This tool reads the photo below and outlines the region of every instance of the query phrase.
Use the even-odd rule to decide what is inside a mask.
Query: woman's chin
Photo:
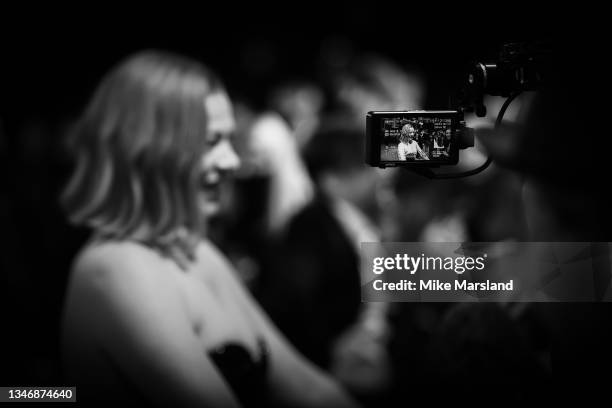
[[[201,212],[204,216],[209,217],[213,216],[219,213],[220,209],[220,205],[218,200],[213,200],[205,194],[200,194],[199,200],[199,208]]]

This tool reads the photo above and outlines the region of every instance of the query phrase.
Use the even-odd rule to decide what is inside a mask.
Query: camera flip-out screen
[[[369,112],[367,116],[366,143],[367,163],[373,166],[385,167],[419,165],[431,166],[456,164],[458,160],[458,138],[462,117],[457,111],[407,111],[403,112]]]

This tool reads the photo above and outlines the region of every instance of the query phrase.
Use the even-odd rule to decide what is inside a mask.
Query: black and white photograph
[[[449,158],[452,140],[452,122],[451,118],[435,117],[417,117],[411,120],[410,117],[382,119],[383,129],[383,140],[381,148],[381,161],[391,162],[398,161],[437,160]]]
[[[67,12],[35,9],[2,13],[0,87],[0,333],[0,405],[20,402],[66,406],[141,407],[377,407],[485,405],[550,406],[563,402],[583,407],[609,399],[612,363],[612,201],[609,193],[611,140],[608,131],[606,38],[590,9],[588,20],[573,10],[571,24],[552,6],[542,12],[510,3],[483,17],[477,5],[464,5],[464,17],[439,3],[433,10],[419,10],[412,4],[290,4],[285,7],[230,4],[223,12],[206,3],[190,10],[175,4],[138,10],[133,16],[109,5]]]

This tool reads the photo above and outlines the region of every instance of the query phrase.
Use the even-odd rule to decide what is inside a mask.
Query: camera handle
[[[430,179],[451,179],[467,177],[477,174],[485,170],[492,163],[492,159],[489,155],[484,163],[476,168],[464,172],[452,173],[435,173],[429,168],[420,168],[410,169],[414,172]],[[519,91],[510,94],[505,101],[500,110],[496,119],[495,126],[495,130],[497,130],[501,124],[504,115],[509,105],[521,92]]]

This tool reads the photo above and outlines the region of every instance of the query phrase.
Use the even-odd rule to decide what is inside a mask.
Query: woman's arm
[[[402,143],[398,144],[398,150],[397,148],[398,156],[400,161],[406,161],[406,154],[405,149]]]
[[[180,293],[172,284],[168,270],[159,267],[161,262],[144,249],[131,245],[126,249],[123,245],[106,244],[97,248],[75,265],[75,290],[84,301],[79,302],[83,308],[78,324],[85,325],[81,330],[91,330],[97,344],[126,378],[152,403],[162,406],[181,406],[232,407],[239,406],[233,395],[207,355],[200,341],[196,338],[184,309]]]
[[[270,320],[258,304],[235,276],[229,276],[229,281],[243,307],[264,337],[269,349],[271,390],[274,398],[286,405],[300,407],[354,407],[358,405],[336,382],[324,372],[304,358],[285,338]]]

